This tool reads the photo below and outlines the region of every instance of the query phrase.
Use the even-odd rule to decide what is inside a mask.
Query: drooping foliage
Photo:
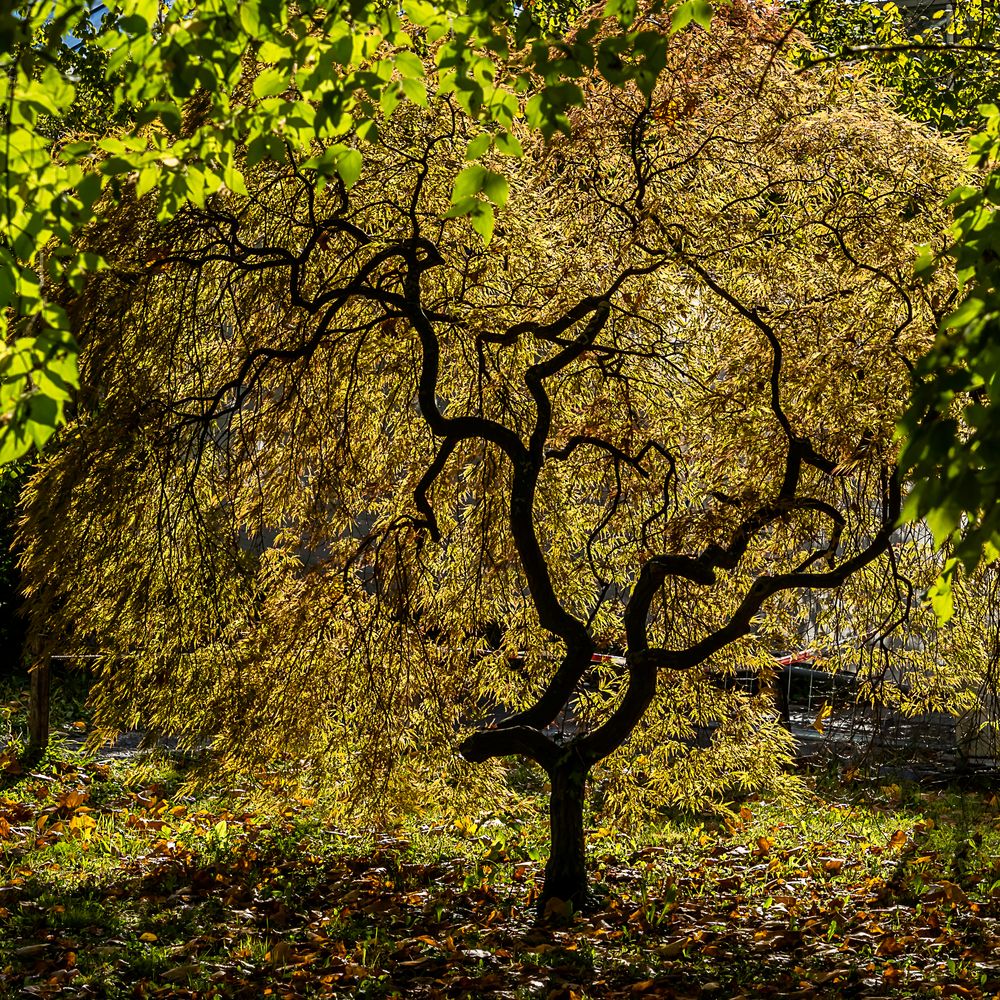
[[[939,569],[921,533],[894,534],[902,499],[893,434],[913,362],[933,339],[935,299],[948,289],[911,280],[914,246],[940,237],[939,201],[959,173],[954,148],[896,115],[875,91],[827,66],[803,75],[773,54],[782,23],[739,5],[712,32],[666,36],[667,69],[651,94],[591,77],[569,133],[544,141],[513,124],[523,155],[503,180],[483,161],[492,197],[507,204],[487,246],[449,204],[473,134],[449,97],[387,113],[356,184],[322,174],[317,159],[245,167],[247,195],[220,191],[159,227],[150,201],[132,192],[87,238],[110,266],[66,306],[85,349],[81,408],[29,486],[22,534],[34,650],[101,654],[94,707],[103,725],[157,727],[246,761],[291,752],[318,763],[352,815],[467,794],[502,794],[502,756],[525,755],[552,779],[554,858],[582,852],[582,787],[592,768],[609,814],[638,817],[673,801],[774,781],[789,746],[767,693],[775,652],[809,646],[856,665],[873,686],[885,671],[884,650],[907,649],[890,667],[915,708],[960,698],[982,653],[970,628],[935,634],[918,598]],[[580,872],[550,865],[548,894],[577,900]],[[760,673],[763,693],[749,698],[724,683],[737,666]],[[710,748],[694,747],[697,725],[714,734]]]
[[[636,85],[648,96],[667,63],[664,37],[693,23],[709,29],[714,9],[706,0],[649,0],[657,30],[635,20],[636,4],[620,0],[592,8],[561,0],[515,5],[484,0],[409,0],[400,7],[364,0],[289,5],[270,0],[195,0],[165,4],[150,0],[128,0],[110,9],[86,0],[25,1],[0,9],[0,176],[4,237],[0,244],[0,324],[7,348],[0,355],[0,462],[10,461],[43,444],[63,421],[78,380],[72,324],[59,304],[66,285],[76,287],[105,264],[97,254],[81,251],[80,234],[137,174],[138,189],[155,193],[163,219],[220,191],[245,192],[241,164],[306,157],[316,143],[325,148],[319,169],[353,184],[369,146],[378,144],[378,119],[401,102],[423,108],[430,95],[451,95],[470,122],[469,166],[459,165],[447,211],[470,218],[487,241],[505,192],[504,162],[482,160],[492,151],[517,158],[520,148],[510,128],[514,120],[546,136],[569,127],[569,110],[584,101],[582,82],[594,70],[611,86]],[[993,191],[988,185],[957,191],[955,241],[949,252],[967,277],[970,258],[978,261],[970,314],[953,314],[938,349],[927,357],[903,432],[915,442],[906,459],[910,474],[921,482],[911,510],[935,516],[944,534],[963,539],[958,556],[969,568],[1000,544],[988,512],[995,506],[991,473],[976,453],[979,441],[995,436],[989,406],[966,415],[979,427],[969,445],[946,416],[957,385],[970,392],[996,375],[992,357],[995,268],[979,250],[992,243]],[[996,5],[978,0],[960,0],[947,16],[927,20],[904,13],[895,6],[831,2],[800,4],[795,16],[820,45],[819,59],[861,59],[909,115],[945,129],[975,127],[979,103],[995,104],[997,34]],[[989,123],[975,139],[974,156],[989,169],[994,145]],[[422,59],[433,48],[436,67],[429,93]],[[770,41],[781,49],[797,37],[783,27]]]
[[[1000,14],[995,4],[978,0],[961,0],[932,14],[891,4],[845,4],[834,1],[797,4],[796,20],[813,41],[801,57],[806,65],[818,58],[844,60],[861,66],[887,88],[904,114],[942,130],[969,134],[970,175],[951,192],[947,201],[954,218],[947,243],[927,246],[916,263],[918,271],[929,279],[934,268],[945,267],[959,279],[954,293],[938,305],[940,333],[915,370],[911,402],[900,425],[907,444],[903,464],[915,485],[905,512],[908,519],[926,518],[947,555],[942,574],[933,589],[934,603],[943,621],[953,613],[959,568],[972,573],[980,563],[995,564],[1000,550],[997,454],[1000,427],[994,407],[998,393],[1000,306],[997,290],[1000,187],[996,168],[1000,152]]]
[[[617,0],[591,10],[560,0],[516,7],[505,0],[405,0],[400,6],[377,0],[301,1],[292,5],[276,0],[129,0],[111,5],[88,0],[20,0],[0,7],[0,219],[0,329],[6,350],[0,353],[0,464],[43,445],[64,419],[65,406],[78,382],[72,325],[59,304],[62,285],[76,287],[105,264],[99,256],[80,250],[80,232],[103,217],[105,207],[132,176],[141,192],[155,192],[161,218],[223,190],[246,193],[240,165],[308,157],[316,142],[325,147],[319,169],[352,185],[369,145],[378,145],[378,119],[401,103],[428,106],[423,57],[434,49],[434,95],[450,95],[476,136],[476,161],[492,146],[508,157],[520,155],[510,132],[515,117],[545,135],[568,128],[567,110],[582,103],[580,77],[596,69],[613,85],[634,81],[648,94],[664,64],[662,32],[632,30],[635,3]],[[499,170],[480,167],[455,187],[451,211],[470,217],[487,242],[497,201]],[[707,28],[713,12],[707,0],[653,0],[675,32],[693,21]],[[578,27],[572,45],[564,40],[570,23]]]
[[[915,120],[925,122],[944,132],[978,129],[981,124],[980,105],[995,101],[1000,91],[1000,13],[990,0],[957,0],[946,5],[891,3],[844,3],[839,0],[798,0],[790,5],[795,23],[814,43],[800,57],[805,64],[830,58],[858,64],[892,95],[901,112]]]

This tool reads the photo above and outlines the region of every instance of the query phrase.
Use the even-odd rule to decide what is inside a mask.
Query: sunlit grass
[[[327,821],[320,801],[294,790],[285,773],[249,775],[240,790],[193,789],[188,760],[161,754],[103,763],[58,740],[43,759],[22,768],[8,755],[0,807],[0,991],[73,989],[81,995],[130,996],[138,980],[161,996],[277,996],[422,996],[439,980],[456,996],[591,997],[655,994],[668,981],[695,994],[715,982],[715,995],[773,995],[768,989],[920,995],[942,991],[985,998],[1000,988],[992,956],[1000,939],[1000,803],[995,796],[823,775],[791,803],[752,798],[698,815],[665,811],[661,821],[642,830],[621,831],[593,822],[588,834],[595,908],[564,927],[536,925],[533,913],[546,854],[545,797],[527,790],[521,808],[411,817],[392,829],[345,831]]]

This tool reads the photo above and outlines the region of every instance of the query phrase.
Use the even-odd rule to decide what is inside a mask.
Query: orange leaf
[[[68,810],[73,810],[87,801],[89,797],[87,793],[74,789],[65,792],[59,797],[58,802],[59,806]]]

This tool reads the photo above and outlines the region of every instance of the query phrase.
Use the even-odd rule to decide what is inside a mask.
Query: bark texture
[[[571,905],[573,912],[583,909],[587,904],[588,890],[584,828],[584,808],[587,771],[581,764],[575,763],[556,768],[551,772],[550,821],[551,851],[545,870],[543,890],[539,902],[539,913],[544,916],[550,900],[560,900]]]

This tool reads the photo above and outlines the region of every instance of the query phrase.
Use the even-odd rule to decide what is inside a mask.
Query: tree
[[[1000,39],[1000,20],[995,5],[981,0],[961,0],[928,16],[926,7],[911,9],[905,4],[842,3],[837,0],[798,0],[791,5],[795,22],[813,43],[800,56],[806,66],[818,59],[848,61],[861,66],[893,96],[900,111],[915,121],[926,122],[942,132],[978,129],[982,121],[978,106],[994,101],[1000,89],[1000,72],[996,58]]]
[[[508,138],[524,150],[502,176],[452,95],[390,109],[356,179],[330,170],[323,148],[279,162],[239,162],[247,193],[220,190],[180,209],[164,229],[140,183],[87,239],[109,267],[65,306],[85,347],[81,409],[29,485],[22,536],[33,649],[102,653],[94,710],[107,727],[143,723],[251,760],[290,750],[321,759],[331,781],[358,802],[498,788],[507,756],[532,760],[549,779],[552,847],[541,901],[586,902],[584,802],[587,778],[599,773],[617,810],[664,789],[663,776],[679,760],[705,762],[683,742],[693,714],[722,721],[715,746],[735,784],[767,776],[788,742],[766,704],[711,686],[735,661],[773,671],[772,651],[795,646],[807,625],[829,642],[835,626],[880,655],[915,631],[904,665],[911,704],[940,703],[964,687],[978,648],[967,627],[934,636],[914,594],[939,570],[925,543],[895,533],[904,493],[892,435],[912,364],[933,338],[934,303],[948,288],[911,281],[912,249],[941,231],[936,206],[960,174],[954,149],[894,114],[879,95],[827,66],[802,75],[772,51],[782,23],[740,4],[716,20],[712,33],[665,34],[653,14],[640,17],[635,30],[659,33],[666,70],[652,90],[585,77],[585,104],[549,142],[512,121]],[[504,206],[487,245],[463,199]],[[593,661],[597,651],[624,652],[626,668]],[[831,592],[810,618],[801,593]],[[433,89],[435,69],[432,49],[423,70]],[[831,593],[853,582],[847,601]]]
[[[0,148],[5,242],[0,243],[0,326],[8,347],[0,359],[0,462],[12,461],[43,445],[62,422],[78,381],[72,324],[59,305],[63,285],[77,286],[104,264],[98,255],[79,252],[80,233],[111,204],[122,181],[137,175],[140,190],[157,192],[161,219],[222,189],[245,190],[238,163],[247,147],[252,161],[284,158],[289,147],[300,156],[315,143],[327,144],[323,169],[353,181],[369,143],[378,143],[378,118],[401,102],[422,106],[428,98],[420,62],[428,44],[437,45],[439,85],[483,131],[469,138],[477,161],[492,151],[520,155],[509,126],[520,115],[545,137],[569,127],[569,110],[582,102],[581,80],[594,69],[615,86],[633,82],[649,94],[665,64],[664,32],[634,27],[635,3],[614,0],[600,13],[571,2],[540,2],[517,8],[487,0],[417,0],[402,7],[352,0],[333,5],[225,0],[129,0],[97,19],[102,6],[81,0],[27,1],[0,13],[0,119],[6,140]],[[915,39],[898,8],[831,2],[804,5],[802,20],[827,52],[819,58],[861,57],[907,113],[946,129],[969,127],[980,101],[993,103],[997,23],[993,4],[963,0],[949,18],[923,24]],[[961,313],[927,361],[903,431],[914,440],[905,464],[919,482],[908,516],[931,515],[947,537],[962,538],[958,558],[970,568],[1000,545],[990,514],[996,494],[976,452],[983,434],[952,434],[947,416],[957,381],[970,391],[995,374],[979,348],[980,328],[993,330],[995,309],[989,304],[970,326]],[[951,256],[979,260],[977,289],[995,286],[995,268],[978,251],[992,242],[990,190],[971,188],[955,194],[960,215]],[[449,210],[470,214],[484,239],[492,232],[504,165],[465,173],[463,195]],[[693,23],[709,28],[714,8],[704,0],[651,0],[661,20],[676,32]],[[989,126],[974,141],[975,156],[988,164],[993,146]],[[970,411],[991,438],[992,410]],[[955,504],[955,494],[973,497],[967,509]],[[772,41],[786,43],[795,35],[785,30]],[[955,563],[939,589],[945,596]]]
[[[953,591],[961,567],[972,574],[981,563],[994,564],[1000,554],[1000,482],[994,461],[1000,430],[995,410],[1000,320],[997,267],[1000,226],[997,210],[1000,199],[996,167],[1000,154],[1000,62],[1000,18],[996,5],[975,0],[960,0],[949,14],[941,12],[931,21],[909,18],[895,5],[809,3],[799,6],[799,21],[823,51],[819,58],[858,61],[895,95],[897,106],[909,116],[945,131],[968,130],[971,176],[947,198],[955,218],[946,243],[925,247],[916,265],[926,277],[939,266],[955,270],[958,281],[956,291],[937,308],[941,327],[936,342],[915,368],[911,400],[900,426],[907,444],[902,465],[914,483],[905,514],[911,523],[925,517],[949,557],[931,595],[943,621],[953,613]],[[803,59],[808,66],[818,58],[811,51]]]

